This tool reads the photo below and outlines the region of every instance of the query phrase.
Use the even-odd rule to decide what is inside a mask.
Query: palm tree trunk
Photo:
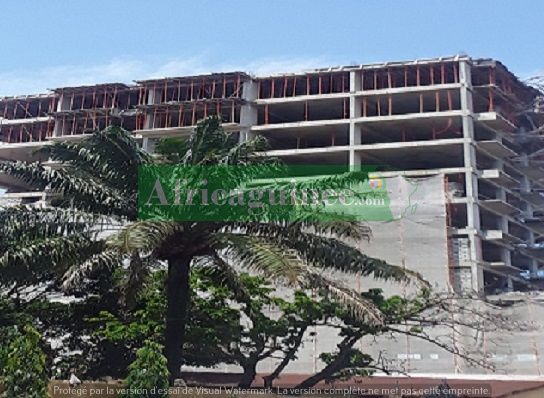
[[[190,261],[190,257],[182,256],[168,260],[167,299],[167,311],[165,337],[165,356],[167,359],[167,366],[170,373],[170,384],[173,385],[175,380],[180,378],[181,374],[182,354],[182,348],[184,341],[187,316],[188,302],[190,298],[189,291]]]

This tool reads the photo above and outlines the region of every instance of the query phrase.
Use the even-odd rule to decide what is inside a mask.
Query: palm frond
[[[46,148],[53,160],[76,165],[79,172],[86,172],[90,175],[98,175],[103,182],[124,192],[137,190],[137,175],[138,165],[149,164],[151,159],[148,154],[143,151],[132,138],[130,132],[115,126],[111,126],[101,131],[97,131],[79,143],[73,144],[60,142]]]
[[[261,237],[227,233],[217,233],[211,238],[215,245],[225,248],[227,256],[231,256],[238,261],[242,267],[250,270],[254,270],[274,280],[285,281],[291,284],[298,283],[305,267],[294,251],[281,248],[273,242],[268,239]]]
[[[382,260],[367,256],[358,249],[346,243],[334,238],[320,236],[309,233],[302,233],[296,241],[285,240],[281,242],[282,245],[297,252],[300,257],[309,265],[318,268],[325,268],[337,270],[350,273],[359,273],[363,276],[371,276],[377,279],[400,281],[408,282],[413,277],[420,277],[416,274],[412,273],[401,267],[389,264]]]
[[[103,184],[94,178],[82,178],[69,170],[65,169],[56,170],[42,166],[38,163],[12,162],[0,161],[0,171],[23,181],[37,189],[61,194],[74,207],[88,211],[106,214],[117,214],[133,216],[137,210],[134,198],[127,198],[116,190]]]
[[[121,283],[121,293],[120,304],[129,308],[133,308],[136,302],[138,295],[143,291],[146,282],[151,274],[151,270],[156,261],[152,256],[147,256],[143,257],[140,253],[135,252],[130,255],[127,266],[125,268],[124,277]]]
[[[39,207],[32,205],[17,205],[19,206],[0,207],[0,242],[5,241],[14,244],[22,240],[27,240],[41,238],[46,238],[50,236],[58,236],[69,235],[73,233],[89,232],[94,230],[98,233],[102,229],[116,224],[116,220],[97,214],[89,213],[75,209],[70,209],[51,207]]]
[[[135,222],[126,226],[119,231],[111,235],[107,239],[107,243],[110,248],[114,248],[122,253],[129,254],[136,251],[141,252],[149,252],[154,250],[160,246],[164,241],[177,232],[181,230],[182,224],[175,222],[163,222],[142,221]]]
[[[210,256],[204,256],[200,258],[194,263],[193,267],[203,269],[210,278],[218,284],[227,286],[233,293],[236,300],[241,303],[250,303],[252,298],[250,293],[240,278],[238,273],[232,265],[231,265],[216,253],[215,253]]]
[[[188,148],[181,162],[186,165],[194,165],[211,163],[208,160],[218,153],[220,153],[229,139],[229,136],[221,129],[220,120],[217,116],[211,116],[197,122],[197,123],[190,136],[187,143]]]
[[[258,135],[244,142],[238,143],[231,148],[227,150],[226,154],[218,161],[219,164],[224,165],[238,165],[236,166],[245,165],[249,166],[260,165],[278,165],[282,162],[277,158],[263,155],[263,153],[268,147],[268,142],[266,138]]]
[[[312,233],[321,236],[327,236],[336,238],[342,240],[349,240],[355,243],[365,241],[369,241],[372,235],[371,229],[365,223],[358,221],[320,221],[309,220],[292,222],[288,221],[264,222],[233,222],[224,224],[224,232],[237,232],[259,236],[278,237],[285,239],[296,239],[300,233]]]
[[[0,267],[16,267],[29,270],[27,272],[34,272],[33,266],[36,265],[43,268],[48,267],[50,272],[61,272],[66,269],[71,265],[79,262],[81,258],[86,258],[87,255],[99,252],[103,249],[103,242],[94,240],[87,233],[80,233],[67,236],[55,236],[42,239],[28,240],[12,246],[8,248],[0,254]]]
[[[180,164],[188,148],[188,140],[184,138],[171,137],[167,138],[158,139],[155,145],[153,156],[153,160],[154,164]]]
[[[308,228],[303,228],[304,224],[298,223],[228,223],[223,230],[230,233],[250,237],[262,237],[273,243],[281,250],[293,253],[306,264],[313,267],[331,269],[351,273],[359,273],[363,276],[372,276],[379,279],[408,282],[413,278],[419,282],[425,280],[418,274],[397,266],[389,264],[385,261],[367,256],[354,246],[334,237],[333,232],[350,239],[355,243],[362,243],[357,241],[369,237],[370,232],[364,224],[350,222],[316,223],[307,223]],[[307,231],[313,228],[314,232]],[[357,237],[357,240],[350,238]]]
[[[80,286],[84,279],[97,271],[105,269],[110,269],[123,263],[123,256],[119,255],[115,250],[98,250],[97,252],[92,254],[91,256],[80,258],[81,261],[75,262],[62,274],[62,290],[66,291],[74,289]]]
[[[365,324],[375,327],[380,326],[384,324],[384,315],[376,305],[370,300],[365,298],[359,294],[335,281],[327,278],[322,275],[316,269],[308,268],[305,276],[308,282],[312,287],[323,290],[329,294],[332,298],[341,303],[351,312],[354,318]]]

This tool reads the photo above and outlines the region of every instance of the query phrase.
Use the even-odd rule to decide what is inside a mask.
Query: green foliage
[[[297,353],[303,344],[304,338],[310,326],[318,324],[323,324],[333,316],[339,305],[323,297],[316,298],[312,297],[304,290],[295,290],[291,298],[280,298],[275,296],[275,290],[267,280],[241,273],[240,280],[251,299],[244,302],[243,311],[250,322],[246,323],[237,349],[233,352],[238,364],[244,368],[244,375],[241,380],[240,387],[248,387],[256,374],[256,365],[261,361],[272,356],[283,357],[273,372],[265,378],[265,382],[271,384],[281,373],[289,363],[297,358]],[[272,306],[276,311],[270,312]]]
[[[216,283],[205,270],[196,267],[191,273],[191,299],[186,330],[186,341],[184,345],[184,364],[195,366],[213,366],[221,362],[232,363],[233,359],[228,352],[230,343],[238,340],[241,332],[240,321],[240,311],[232,306],[233,292],[224,284]],[[165,284],[167,276],[165,271],[157,271],[152,274],[138,296],[136,306],[132,312],[126,313],[112,310],[100,312],[99,316],[87,320],[102,327],[94,335],[115,345],[122,345],[127,348],[126,356],[133,359],[137,348],[142,346],[145,340],[155,341],[162,344],[164,337],[166,306]]]
[[[325,371],[319,372],[323,379],[330,381],[336,379],[345,379],[355,376],[370,376],[377,368],[384,370],[382,366],[371,356],[353,348],[354,344],[362,338],[369,335],[375,336],[386,333],[399,332],[394,326],[403,325],[401,332],[405,329],[406,322],[410,321],[409,333],[418,334],[424,333],[424,327],[430,324],[426,322],[423,314],[426,309],[432,308],[437,297],[433,295],[430,289],[426,288],[421,289],[414,297],[402,297],[397,295],[385,298],[383,290],[374,288],[360,294],[363,298],[370,301],[382,314],[384,321],[382,325],[375,325],[364,322],[354,316],[342,306],[338,305],[334,308],[332,317],[341,322],[338,326],[342,340],[338,345],[338,349],[332,353],[324,353],[319,357],[327,364]]]
[[[10,347],[12,343],[16,338],[20,336],[15,327],[11,326],[4,326],[0,328],[0,377],[3,376],[7,365],[8,355],[10,351]]]
[[[332,377],[326,379],[327,383],[333,380],[347,380],[355,376],[360,376],[367,377],[372,375],[376,371],[370,367],[374,363],[374,358],[367,354],[362,353],[360,350],[351,348],[347,355],[347,359],[340,370],[338,372],[334,373]],[[327,365],[332,364],[338,357],[339,353],[332,354],[330,353],[324,353],[320,355],[320,359]]]
[[[89,297],[67,303],[52,301],[38,296],[30,300],[18,300],[14,298],[0,298],[0,352],[2,347],[7,350],[7,341],[4,336],[11,334],[13,330],[22,330],[27,325],[31,325],[43,336],[43,340],[53,340],[57,343],[53,346],[44,345],[44,350],[47,357],[47,368],[51,370],[52,378],[66,379],[69,374],[68,369],[75,368],[86,378],[95,378],[103,376],[124,377],[126,368],[130,362],[123,361],[125,349],[101,340],[93,335],[96,330],[100,325],[88,322],[86,318],[97,316],[101,310],[118,308],[119,292],[113,289],[113,283],[108,273],[101,273],[98,278],[87,284]]]
[[[183,356],[185,365],[202,366],[212,366],[222,363],[235,363],[243,366],[253,361],[259,361],[275,353],[282,352],[297,351],[301,344],[296,338],[302,336],[311,325],[324,322],[335,315],[342,306],[325,298],[314,299],[302,290],[295,291],[291,299],[275,298],[275,290],[267,280],[244,273],[239,275],[240,288],[247,293],[246,300],[240,300],[224,281],[216,280],[215,275],[206,268],[195,267],[191,275],[191,289],[192,293]],[[163,344],[166,304],[165,290],[166,274],[163,270],[153,273],[140,295],[134,312],[127,314],[103,312],[97,317],[89,320],[102,326],[96,334],[109,342],[127,347],[129,358],[147,339]],[[272,314],[268,311],[273,305],[278,311]],[[241,322],[242,313],[251,322]]]
[[[4,372],[4,383],[6,389],[3,396],[7,398],[44,398],[48,397],[47,386],[49,379],[46,368],[46,357],[39,346],[40,334],[34,329],[30,327],[26,327],[23,334],[13,340],[8,349]]]
[[[241,328],[240,324],[241,314],[239,309],[232,306],[235,301],[234,292],[224,283],[218,283],[202,269],[194,268],[191,274],[191,293],[188,312],[188,322],[185,330],[186,340],[183,346],[184,362],[189,365],[198,366],[214,366],[220,363],[235,363],[231,353],[231,343],[236,342],[241,338]]]
[[[166,366],[166,358],[162,355],[163,346],[155,342],[147,340],[142,348],[139,349],[136,354],[136,359],[129,367],[129,374],[125,381],[125,390],[129,390],[122,396],[125,398],[165,398],[168,396],[167,391],[169,385],[168,380],[168,370]]]
[[[164,271],[159,271],[152,274],[147,284],[138,294],[137,302],[135,308],[127,314],[117,311],[111,310],[101,311],[98,317],[88,318],[88,321],[100,324],[104,327],[95,334],[108,340],[123,343],[130,348],[134,348],[141,347],[145,340],[160,342],[164,331],[164,320],[166,305],[166,301],[164,293],[164,285],[166,274]]]
[[[165,138],[157,140],[155,147],[155,151],[165,157],[169,163],[175,164],[179,164],[187,150],[187,140],[178,138]]]

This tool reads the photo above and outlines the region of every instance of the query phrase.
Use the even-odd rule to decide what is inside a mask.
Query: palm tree
[[[358,221],[315,221],[302,219],[298,222],[210,222],[138,221],[138,166],[174,162],[186,165],[241,165],[272,164],[276,161],[262,154],[267,142],[259,136],[241,144],[222,130],[218,118],[212,117],[200,121],[186,141],[167,141],[160,145],[164,156],[152,157],[143,151],[127,131],[114,126],[95,133],[77,144],[57,143],[47,149],[52,160],[62,163],[62,167],[49,168],[39,163],[0,162],[0,171],[24,181],[35,189],[60,195],[48,205],[40,207],[22,206],[0,210],[0,265],[17,275],[21,272],[29,272],[38,276],[34,280],[62,283],[63,288],[73,288],[93,274],[105,269],[120,268],[125,271],[124,287],[128,297],[144,283],[147,276],[154,267],[166,266],[168,270],[165,350],[172,383],[180,374],[189,290],[189,275],[192,267],[206,267],[212,274],[228,283],[241,298],[246,295],[237,278],[237,269],[241,268],[258,272],[267,277],[292,283],[301,283],[325,289],[351,309],[358,316],[373,325],[382,324],[383,318],[379,310],[368,300],[323,275],[324,268],[399,281],[408,279],[411,275],[407,271],[364,254],[353,246],[370,238],[370,229]]]

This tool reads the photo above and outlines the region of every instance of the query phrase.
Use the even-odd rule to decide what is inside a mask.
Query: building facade
[[[429,278],[446,289],[490,294],[540,289],[543,263],[544,235],[544,171],[541,167],[544,148],[540,126],[544,125],[541,92],[522,82],[499,61],[457,56],[434,59],[347,66],[268,76],[254,76],[237,72],[136,81],[133,85],[114,83],[91,86],[58,88],[45,95],[0,98],[0,159],[48,161],[33,152],[42,145],[59,140],[79,140],[94,131],[115,123],[133,133],[151,153],[158,138],[187,136],[198,120],[209,115],[219,115],[226,131],[239,135],[240,141],[257,134],[268,138],[270,153],[289,164],[308,164],[385,165],[403,172],[383,171],[385,177],[394,179],[401,175],[412,179],[431,181],[426,195],[419,197],[419,210],[433,197],[439,205],[432,216],[441,222],[428,232],[429,240],[411,256],[396,256],[390,261],[424,271],[418,264],[430,256],[438,262],[441,272]],[[24,203],[47,200],[47,193],[28,192],[28,188],[0,174],[0,187],[7,190],[0,198],[0,202]],[[376,254],[389,255],[378,238],[374,245]],[[410,245],[401,236],[401,249]],[[440,244],[434,244],[431,238],[440,236]],[[414,229],[414,241],[418,241],[418,229]]]

